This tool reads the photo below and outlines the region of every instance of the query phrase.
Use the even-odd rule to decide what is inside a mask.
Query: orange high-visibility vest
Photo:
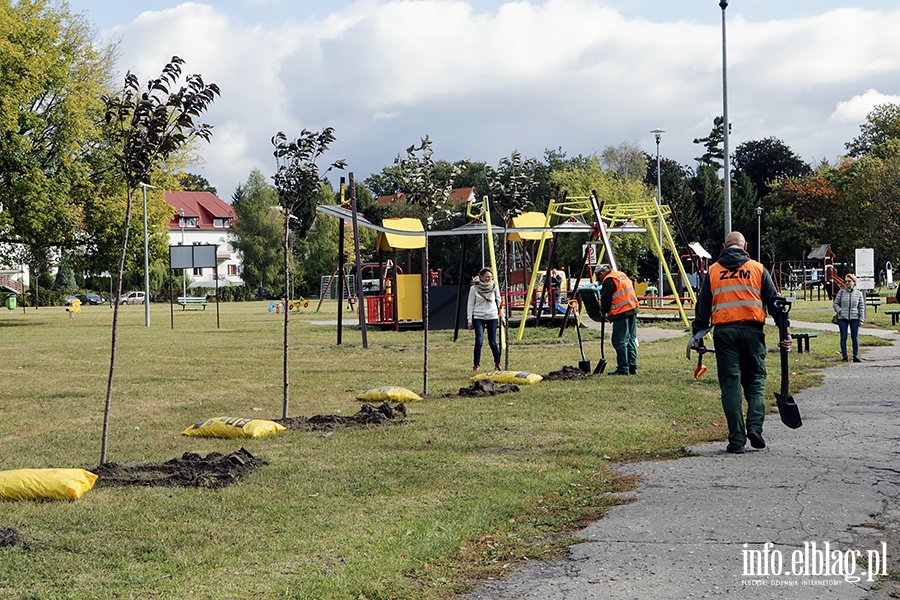
[[[749,260],[736,269],[729,269],[716,262],[710,267],[708,275],[712,297],[711,312],[711,323],[715,325],[745,321],[765,322],[766,314],[765,307],[761,297],[762,282],[764,269],[761,264],[753,260]]]
[[[617,315],[628,311],[637,308],[639,304],[631,281],[624,272],[614,271],[610,271],[604,279],[613,278],[615,281],[616,288],[613,294],[611,305],[607,315]]]

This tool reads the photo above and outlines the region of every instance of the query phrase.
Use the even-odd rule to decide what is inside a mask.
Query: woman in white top
[[[844,277],[845,286],[834,295],[833,308],[836,314],[840,335],[840,345],[843,361],[848,362],[847,343],[848,326],[852,342],[852,360],[857,363],[862,361],[859,357],[859,341],[858,337],[859,327],[865,321],[866,311],[865,297],[863,293],[855,288],[856,282],[856,274],[850,273]]]
[[[469,294],[467,313],[468,329],[475,331],[475,337],[473,370],[477,372],[480,366],[481,351],[484,343],[484,333],[487,328],[489,346],[492,352],[496,371],[501,369],[500,361],[501,354],[496,337],[500,315],[499,310],[501,303],[499,287],[493,279],[492,271],[485,267],[479,273],[472,283]]]

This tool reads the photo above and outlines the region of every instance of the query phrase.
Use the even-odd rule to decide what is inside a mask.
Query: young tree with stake
[[[117,349],[117,327],[123,276],[134,195],[141,184],[149,184],[151,174],[170,156],[196,137],[208,141],[213,126],[199,122],[200,115],[206,111],[220,91],[217,85],[204,83],[201,76],[196,74],[186,76],[184,85],[175,90],[182,73],[183,60],[175,55],[157,78],[149,80],[143,92],[136,76],[130,72],[126,74],[123,88],[120,95],[101,97],[105,106],[104,135],[114,157],[116,167],[126,184],[127,199],[113,315],[110,363],[104,413],[100,464],[106,464],[110,413]]]

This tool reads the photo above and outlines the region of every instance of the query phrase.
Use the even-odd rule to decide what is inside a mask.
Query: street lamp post
[[[729,125],[727,91],[727,71],[726,38],[726,9],[728,5],[728,0],[720,0],[719,5],[722,11],[722,64],[723,96],[723,124],[724,134],[723,138],[724,162],[724,228],[726,237],[731,231],[732,220],[731,207],[731,192],[729,144]]]
[[[650,132],[654,134],[656,143],[656,163],[657,185],[657,205],[659,209],[659,223],[658,232],[660,249],[663,248],[662,215],[661,210],[661,179],[660,156],[660,147],[661,135],[666,132],[659,128]],[[662,253],[658,260],[658,292],[661,298],[663,295],[663,276]]]
[[[185,242],[184,234],[185,222],[185,213],[183,208],[179,209],[180,215],[181,237],[181,245],[184,246]],[[187,297],[186,288],[186,270],[182,268],[183,274],[183,297]]]
[[[761,263],[761,216],[763,209],[760,205],[756,209],[758,218],[757,243],[757,255],[758,253],[757,261]]]
[[[144,268],[144,290],[145,326],[150,327],[149,292],[149,262],[148,239],[148,221],[147,198],[146,191],[148,187],[156,190],[155,186],[150,185],[145,183],[141,183],[143,194],[143,220]]]

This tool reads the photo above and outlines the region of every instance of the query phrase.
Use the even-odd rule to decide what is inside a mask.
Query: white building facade
[[[218,287],[238,286],[244,283],[240,276],[241,266],[241,256],[232,245],[232,227],[235,217],[233,208],[214,194],[207,192],[197,192],[180,191],[165,193],[165,202],[175,210],[175,215],[169,224],[169,245],[188,245],[213,244],[217,246],[216,259],[218,274]],[[187,284],[196,287],[216,288],[216,274],[213,268],[196,268],[187,272]]]

